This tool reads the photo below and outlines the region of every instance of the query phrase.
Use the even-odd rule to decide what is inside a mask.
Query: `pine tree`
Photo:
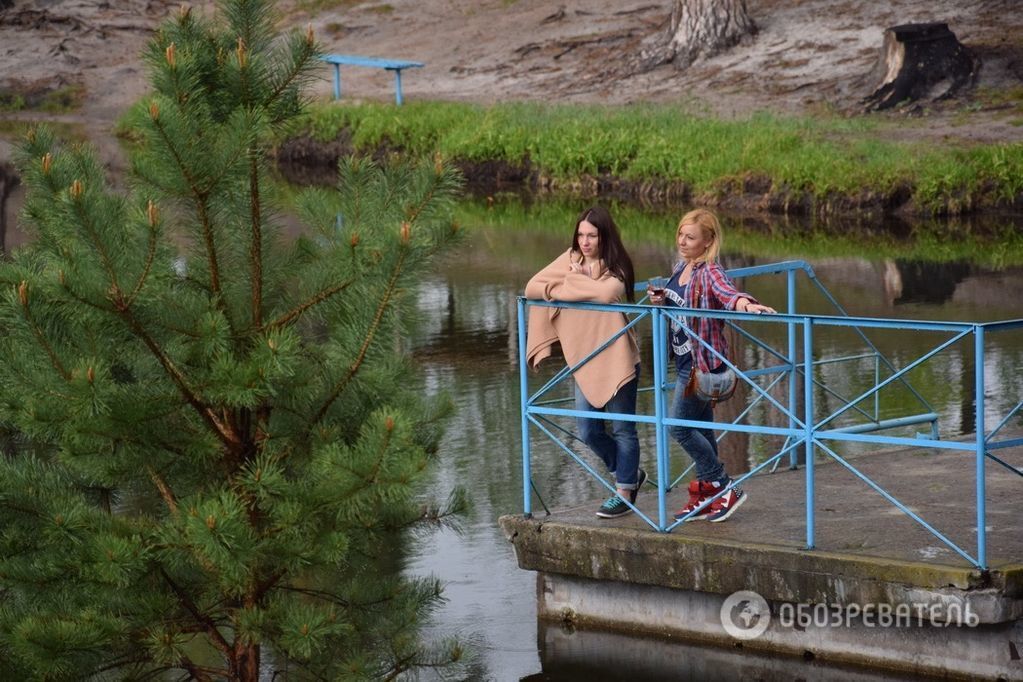
[[[439,161],[387,170],[357,159],[343,163],[337,191],[309,191],[298,204],[304,226],[299,236],[286,236],[268,169],[273,135],[303,111],[302,93],[319,54],[312,33],[277,36],[271,1],[225,0],[215,20],[184,10],[156,33],[146,53],[153,91],[128,119],[136,145],[129,188],[115,193],[89,148],[60,145],[45,129],[30,133],[18,160],[28,190],[23,219],[34,240],[0,267],[0,422],[23,440],[18,454],[0,458],[0,678],[11,679],[151,678],[166,672],[196,680],[254,680],[278,670],[316,679],[376,679],[459,658],[458,646],[426,647],[415,627],[441,594],[436,582],[401,579],[388,549],[405,529],[442,518],[447,511],[418,505],[416,487],[437,447],[445,410],[406,391],[410,369],[404,349],[410,298],[426,265],[456,237],[450,211],[460,180]]]

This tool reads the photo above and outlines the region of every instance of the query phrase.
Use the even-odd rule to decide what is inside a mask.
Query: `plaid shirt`
[[[758,303],[757,299],[748,293],[738,291],[719,263],[698,262],[694,265],[692,276],[686,291],[685,307],[715,310],[734,310],[737,302],[741,298],[746,298],[753,303]],[[704,340],[723,356],[728,357],[728,344],[724,334],[725,322],[720,319],[701,317],[691,317],[686,320],[687,326],[700,338]],[[699,370],[706,372],[721,365],[721,361],[690,334],[690,342]],[[676,276],[683,268],[686,263],[680,262],[673,268],[672,277]]]

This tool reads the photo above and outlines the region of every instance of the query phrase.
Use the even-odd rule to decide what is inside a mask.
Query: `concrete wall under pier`
[[[948,678],[1023,680],[1023,562],[1012,557],[1023,557],[1023,505],[1017,474],[988,469],[990,570],[977,570],[912,521],[876,497],[865,506],[865,495],[838,466],[819,466],[817,486],[821,517],[816,550],[802,548],[800,504],[802,470],[751,478],[745,486],[751,500],[725,524],[689,523],[668,534],[654,532],[634,516],[607,522],[593,517],[599,500],[583,508],[563,510],[544,518],[502,517],[499,523],[515,548],[520,568],[537,571],[539,618],[581,628],[657,635],[774,654],[808,655],[824,660]],[[895,467],[890,453],[857,458],[861,470],[880,467],[893,489],[904,488],[908,496],[926,484],[933,499],[935,487],[964,479],[953,470],[971,463],[960,453],[932,453],[905,458]],[[961,505],[962,495],[938,495],[941,505],[914,504],[924,518],[969,549],[971,507]],[[650,514],[657,500],[648,486],[640,496],[640,508]],[[685,501],[672,492],[672,510]],[[757,595],[734,595],[743,590]]]

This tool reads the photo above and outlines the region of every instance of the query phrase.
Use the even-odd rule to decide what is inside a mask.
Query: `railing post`
[[[519,348],[520,405],[521,425],[523,488],[523,511],[526,518],[531,517],[531,497],[530,490],[531,474],[529,424],[527,416],[528,400],[528,382],[526,354],[526,302],[524,298],[520,297],[517,302],[518,344]]]
[[[658,518],[659,530],[663,531],[667,529],[666,485],[669,478],[667,430],[663,423],[664,415],[664,402],[663,389],[666,377],[664,340],[664,320],[662,312],[655,307],[652,311],[652,344],[654,393],[656,460],[658,492]]]
[[[986,491],[985,468],[986,437],[985,420],[984,371],[984,326],[974,325],[975,345],[975,412],[976,448],[975,473],[976,481],[977,539],[977,558],[980,570],[986,570]]]
[[[397,106],[401,106],[403,102],[402,92],[401,77],[401,69],[394,69],[395,73],[395,97]]]
[[[334,64],[335,71],[334,84],[334,99],[338,101],[341,97],[341,87],[340,68],[340,64]]]
[[[789,411],[792,415],[796,414],[798,395],[796,360],[796,322],[787,322],[788,340],[788,361],[790,366],[789,391]],[[796,315],[796,270],[788,270],[786,274],[787,278],[787,311],[789,315]],[[796,469],[798,466],[796,449],[794,447],[789,454],[789,463],[790,469]],[[789,417],[789,428],[794,429],[796,425],[794,419]]]
[[[804,421],[806,487],[806,549],[813,549],[815,545],[814,510],[814,440],[813,359],[813,342],[812,317],[803,317],[804,339]]]

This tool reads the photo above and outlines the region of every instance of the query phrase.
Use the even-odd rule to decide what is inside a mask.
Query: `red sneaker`
[[[694,480],[689,482],[689,499],[686,505],[674,514],[674,518],[678,521],[692,512],[718,490],[710,483]],[[686,519],[687,522],[705,519],[710,511],[713,505],[708,505],[697,514]]]
[[[739,487],[734,487],[710,504],[704,517],[711,522],[722,522],[729,518],[735,511],[740,506],[746,501],[747,496]],[[724,485],[718,484],[716,491],[733,484],[730,478]]]

